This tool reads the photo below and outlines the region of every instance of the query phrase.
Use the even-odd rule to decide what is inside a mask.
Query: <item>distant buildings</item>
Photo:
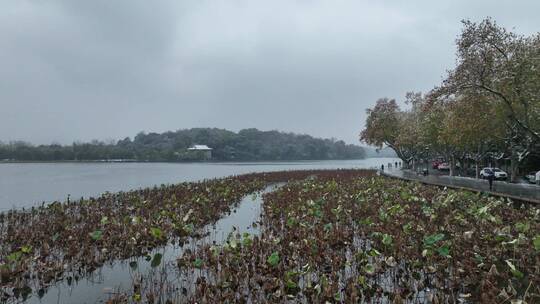
[[[212,148],[211,148],[206,145],[194,145],[186,150],[188,153],[190,158],[198,160],[210,160],[212,157]]]

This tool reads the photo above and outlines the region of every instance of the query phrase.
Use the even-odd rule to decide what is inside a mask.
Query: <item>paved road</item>
[[[411,180],[416,180],[431,184],[440,185],[444,185],[452,187],[458,187],[467,188],[479,191],[487,192],[498,195],[520,198],[533,202],[540,203],[540,186],[529,184],[515,184],[499,181],[494,181],[493,186],[493,190],[489,192],[489,181],[466,177],[452,177],[444,175],[430,175],[426,176],[420,175],[408,170],[390,169],[383,172],[384,175]]]

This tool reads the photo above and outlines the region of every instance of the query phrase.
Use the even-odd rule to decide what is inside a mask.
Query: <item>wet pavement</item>
[[[460,188],[466,188],[470,190],[480,191],[506,197],[521,199],[540,204],[540,186],[529,184],[515,184],[502,181],[493,181],[493,190],[489,191],[489,184],[487,180],[478,179],[467,177],[461,177],[442,175],[435,175],[431,174],[426,176],[421,175],[409,170],[405,170],[390,168],[382,172],[383,175],[410,180],[415,180],[430,184]]]

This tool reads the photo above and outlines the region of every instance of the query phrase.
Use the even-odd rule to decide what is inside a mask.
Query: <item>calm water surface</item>
[[[64,201],[69,194],[73,200],[82,197],[95,196],[107,191],[113,192],[123,190],[129,190],[156,185],[183,182],[253,172],[306,169],[359,168],[378,168],[382,164],[392,163],[399,160],[392,158],[370,158],[362,160],[315,161],[289,162],[226,163],[6,163],[0,164],[0,211],[15,208],[34,206],[42,202]]]

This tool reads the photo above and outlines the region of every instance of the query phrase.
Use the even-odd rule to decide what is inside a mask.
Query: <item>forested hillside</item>
[[[365,152],[362,147],[348,144],[332,139],[321,139],[306,135],[301,135],[276,131],[262,131],[255,129],[244,129],[237,133],[223,129],[209,128],[195,128],[161,133],[140,133],[133,138],[127,138],[111,143],[106,143],[95,141],[88,143],[75,143],[71,145],[60,145],[56,144],[36,146],[22,142],[0,143],[0,160],[31,161],[93,160],[106,160],[117,159],[147,161],[183,161],[190,160],[186,153],[186,149],[195,144],[207,145],[212,148],[212,159],[218,161],[288,160],[360,159],[365,157]]]

